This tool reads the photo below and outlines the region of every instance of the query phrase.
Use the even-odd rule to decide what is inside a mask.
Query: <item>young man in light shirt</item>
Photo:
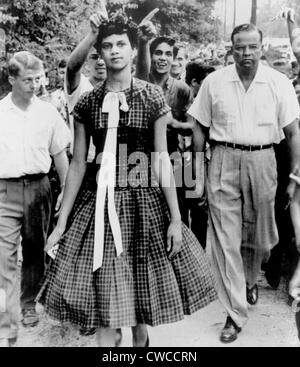
[[[0,247],[0,346],[8,346],[16,340],[18,332],[18,280],[17,251],[20,235],[22,235],[22,245],[23,259],[21,273],[21,306],[23,317],[22,321],[24,326],[35,326],[39,320],[35,310],[35,300],[44,272],[44,249],[50,219],[51,199],[51,192],[49,180],[47,176],[50,168],[52,155],[58,173],[62,190],[68,168],[68,160],[65,151],[70,142],[69,130],[54,106],[37,98],[35,94],[40,85],[41,73],[43,69],[42,62],[29,52],[23,51],[15,54],[10,61],[8,66],[9,80],[12,86],[12,92],[0,102]],[[62,192],[58,200],[57,209],[62,197]]]

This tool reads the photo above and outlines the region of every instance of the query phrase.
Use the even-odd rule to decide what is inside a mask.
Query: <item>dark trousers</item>
[[[177,194],[179,206],[180,211],[182,220],[191,230],[194,234],[204,250],[206,247],[207,227],[208,219],[207,200],[205,192],[202,197],[192,197],[192,191],[190,186],[185,182],[186,178],[184,177],[192,177],[192,162],[191,158],[187,161],[183,156],[179,166],[176,172],[176,165],[174,175],[177,188]],[[203,174],[205,174],[206,167],[205,165]]]
[[[20,237],[22,235],[22,252],[23,258],[21,272],[21,308],[26,309],[35,305],[34,301],[40,287],[44,272],[44,249],[46,241],[49,224],[51,208],[51,190],[49,180],[47,176],[36,175],[22,179],[0,179],[0,289],[5,296],[3,304],[4,308],[0,311],[0,338],[16,338],[18,326],[18,310],[19,306],[18,297],[18,277],[17,254]]]
[[[298,337],[300,341],[300,312],[299,310],[296,314],[296,322],[298,333]],[[299,302],[298,307],[300,307],[300,303]]]
[[[286,260],[287,266],[286,273],[287,279],[291,278],[297,265],[298,255],[296,247],[293,240],[294,232],[290,216],[289,209],[286,209],[287,200],[286,191],[289,181],[290,166],[289,165],[289,154],[286,140],[283,140],[280,144],[275,146],[276,162],[277,160],[278,183],[275,201],[275,215],[277,227],[278,228],[279,240],[278,244],[272,249],[270,258],[267,265],[265,266],[267,278],[272,282],[273,279],[274,285],[279,284],[279,283],[282,272],[282,266],[284,255]]]

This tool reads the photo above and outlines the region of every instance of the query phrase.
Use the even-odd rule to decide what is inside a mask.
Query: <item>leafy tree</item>
[[[108,4],[108,9],[113,10],[121,5],[122,3],[128,14],[137,22],[140,22],[150,11],[156,7],[160,9],[153,20],[159,30],[160,34],[171,36],[182,41],[187,41],[201,42],[205,41],[210,42],[214,41],[219,38],[218,30],[219,20],[212,16],[215,0],[133,0],[126,1],[112,0]]]
[[[43,61],[48,69],[53,69],[59,59],[70,53],[87,32],[89,16],[97,9],[100,0],[1,0],[0,13],[0,27],[4,29],[7,37],[6,42],[7,57],[19,50],[27,50],[32,52]],[[153,21],[161,34],[169,35],[179,40],[184,41],[198,43],[215,41],[218,37],[218,20],[212,16],[215,0],[107,0],[107,11],[111,12],[122,7],[136,22],[140,22],[146,14],[156,7],[160,9]],[[0,79],[0,96],[3,91],[4,82],[3,72],[5,71],[2,63]]]

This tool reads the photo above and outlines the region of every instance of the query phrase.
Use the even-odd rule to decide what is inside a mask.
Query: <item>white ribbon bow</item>
[[[114,241],[116,247],[117,257],[121,254],[123,250],[120,224],[115,205],[114,196],[114,189],[115,185],[117,140],[117,128],[119,123],[120,113],[119,109],[120,109],[128,113],[129,109],[124,92],[113,93],[115,92],[108,92],[103,101],[102,112],[108,112],[108,125],[107,134],[103,151],[100,170],[98,175],[95,217],[94,255],[93,258],[93,271],[95,271],[101,267],[103,262],[105,226],[104,213],[106,194],[108,194],[108,211],[109,223],[111,228]]]

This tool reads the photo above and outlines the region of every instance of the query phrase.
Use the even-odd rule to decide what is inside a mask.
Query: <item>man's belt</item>
[[[211,140],[210,143],[212,146],[217,145],[223,145],[223,146],[235,149],[238,149],[246,151],[255,151],[260,150],[269,149],[273,147],[273,144],[261,145],[244,145],[226,142]]]
[[[21,180],[33,181],[43,179],[43,178],[48,175],[44,173],[41,173],[37,174],[30,174],[14,178],[5,178],[5,180],[10,181],[23,181]]]

